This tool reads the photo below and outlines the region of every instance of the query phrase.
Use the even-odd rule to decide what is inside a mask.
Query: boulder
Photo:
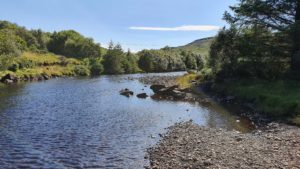
[[[128,97],[132,96],[134,93],[128,89],[126,87],[124,90],[123,88],[120,92],[120,94],[125,96]]]
[[[149,96],[145,93],[141,93],[136,95],[138,96],[136,97],[141,98],[147,98]]]
[[[19,81],[17,80],[19,79],[15,76],[11,74],[6,74],[5,76],[1,78],[1,82],[4,83],[11,83]]]
[[[151,85],[150,88],[151,89],[152,89],[154,93],[156,93],[160,90],[164,88],[166,88],[166,86],[164,85],[159,85],[153,84],[155,85]]]

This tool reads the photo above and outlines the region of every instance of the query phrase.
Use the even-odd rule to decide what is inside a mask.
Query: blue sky
[[[186,44],[194,40],[215,35],[218,28],[227,24],[222,20],[223,11],[228,10],[228,6],[236,3],[236,0],[1,0],[0,20],[7,20],[13,22],[30,29],[35,29],[40,28],[46,31],[57,31],[69,29],[73,29],[81,33],[86,36],[91,37],[105,47],[110,40],[121,43],[124,49],[131,48],[134,52],[145,48],[160,48],[167,45],[172,46],[178,46]]]

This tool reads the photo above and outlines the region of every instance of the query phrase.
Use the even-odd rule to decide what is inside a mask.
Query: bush
[[[74,71],[76,75],[81,76],[86,76],[90,75],[90,71],[86,66],[82,65],[77,65],[74,67]]]
[[[94,61],[90,61],[90,69],[91,75],[98,75],[102,74],[104,70],[103,65],[99,62],[101,61],[95,60]]]

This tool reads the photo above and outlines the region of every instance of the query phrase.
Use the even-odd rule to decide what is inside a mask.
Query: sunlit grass
[[[176,81],[179,86],[179,87],[183,89],[192,87],[192,81],[196,79],[196,74],[194,73],[189,73],[187,74],[186,74],[183,76],[177,78]]]
[[[300,124],[300,82],[291,80],[281,80],[273,81],[259,80],[249,79],[247,80],[230,81],[220,84],[216,84],[215,88],[224,92],[229,95],[233,95],[241,99],[247,100],[253,102],[259,110],[273,116],[279,117],[290,117],[294,118],[293,122]]]
[[[37,65],[50,65],[59,64],[61,61],[59,56],[49,53],[44,54],[40,54],[31,52],[24,52],[21,57],[17,58],[19,60],[25,60],[30,61],[36,64]]]
[[[37,77],[43,75],[48,75],[49,77],[54,76],[72,76],[76,75],[76,71],[75,70],[77,65],[81,65],[82,67],[86,67],[83,61],[77,59],[71,58],[63,58],[63,59],[59,56],[49,53],[42,54],[29,52],[24,52],[21,56],[14,59],[13,63],[19,65],[17,69],[13,71],[6,70],[4,71],[0,71],[0,79],[7,74],[11,74],[15,76],[20,79]]]

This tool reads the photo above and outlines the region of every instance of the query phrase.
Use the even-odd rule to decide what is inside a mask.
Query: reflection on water
[[[151,76],[151,74],[145,75],[138,74],[137,75],[105,76],[89,79],[55,79],[44,82],[22,84],[0,88],[0,168],[107,168],[143,168],[148,162],[144,157],[146,148],[157,143],[159,133],[165,132],[165,128],[170,126],[179,121],[186,121],[191,119],[200,125],[243,130],[248,129],[247,124],[236,122],[237,117],[230,114],[220,106],[208,107],[194,103],[163,101],[156,101],[149,98],[140,100],[136,96],[129,98],[119,95],[119,90],[125,88],[133,90],[135,94],[143,92],[153,94],[151,90],[133,78],[141,76]],[[173,76],[182,73],[172,73]]]

